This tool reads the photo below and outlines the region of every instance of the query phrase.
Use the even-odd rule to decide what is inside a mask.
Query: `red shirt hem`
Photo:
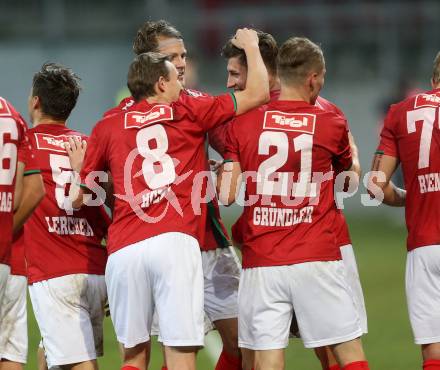
[[[77,274],[83,274],[104,275],[105,273],[105,268],[103,269],[81,269],[75,268],[77,269],[68,270],[57,272],[50,274],[29,274],[28,280],[28,284],[31,285],[31,284],[50,279],[68,275]]]
[[[245,257],[243,260],[243,266],[242,264],[243,269],[249,268],[262,267],[280,266],[298,264],[308,262],[321,262],[342,260],[340,256],[338,257],[333,255],[333,256],[303,258],[299,259],[295,259],[283,261],[278,261],[266,260],[262,259],[253,261],[245,261]]]

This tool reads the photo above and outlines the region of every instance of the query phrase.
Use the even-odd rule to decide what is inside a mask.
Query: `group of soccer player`
[[[369,369],[360,338],[367,332],[367,319],[360,280],[345,218],[335,203],[335,177],[346,173],[345,191],[361,172],[356,144],[343,111],[319,95],[326,71],[322,49],[307,38],[291,37],[279,47],[270,33],[240,28],[221,50],[227,64],[229,93],[215,96],[185,88],[186,51],[182,35],[174,26],[163,20],[146,22],[138,31],[132,46],[136,56],[129,67],[127,81],[131,96],[103,114],[89,138],[65,125],[80,93],[79,79],[69,68],[48,62],[34,75],[28,106],[32,127],[28,129],[23,118],[4,98],[0,98],[0,370],[22,370],[27,357],[26,285],[41,334],[40,369],[98,369],[96,358],[103,355],[103,321],[107,300],[123,360],[122,370],[146,370],[149,364],[151,336],[156,334],[163,347],[164,369],[195,370],[197,351],[203,346],[205,332],[216,328],[224,345],[215,370],[284,370],[284,350],[292,336],[300,337],[306,348],[313,348],[323,369]],[[408,249],[406,284],[409,312],[416,343],[421,345],[425,370],[440,370],[440,228],[439,217],[440,165],[434,160],[439,151],[440,125],[440,53],[435,59],[431,90],[392,106],[384,124],[368,187],[371,195],[391,206],[406,206]],[[242,267],[222,222],[217,197],[225,206],[234,202],[243,183],[245,187],[243,212],[232,227],[233,244],[242,251]],[[390,179],[401,160],[406,191],[396,187]],[[223,157],[222,163],[208,160],[206,141]]]

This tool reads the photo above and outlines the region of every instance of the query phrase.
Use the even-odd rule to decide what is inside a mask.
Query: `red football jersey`
[[[227,94],[217,97],[193,97],[182,92],[181,99],[171,105],[151,104],[144,100],[134,105],[128,111],[107,116],[97,123],[90,137],[81,177],[87,187],[94,189],[93,176],[87,176],[93,171],[103,171],[110,170],[114,184],[115,201],[113,222],[109,229],[109,242],[108,246],[110,253],[133,243],[167,232],[183,232],[195,237],[199,240],[200,246],[204,244],[207,215],[207,204],[199,204],[202,184],[206,177],[198,173],[207,170],[204,146],[206,131],[218,124],[228,121],[235,115],[235,99],[233,95]]]
[[[335,229],[337,240],[337,244],[340,246],[351,244],[351,240],[347,223],[344,215],[342,210],[337,209],[337,214],[335,224]],[[346,123],[346,128],[349,132],[349,128],[348,121],[345,115],[340,108],[326,99],[319,96],[318,97],[315,104],[318,108],[319,107],[328,112],[334,113],[340,116]]]
[[[14,235],[10,258],[11,275],[16,275],[27,276],[27,272],[24,247],[24,229],[22,229],[15,235]],[[31,143],[31,142],[26,134],[26,140],[23,140],[22,144],[19,149],[18,156],[18,161],[25,164],[24,176],[32,175],[37,173],[41,173],[38,162],[35,156],[35,152]]]
[[[440,104],[440,88],[405,99],[399,103],[391,106],[385,120],[377,152],[398,158],[402,167],[406,192],[406,203],[405,210],[408,233],[407,244],[408,250],[428,245],[440,244],[440,225],[438,221],[440,217],[440,163],[438,159],[440,155],[440,124],[439,120]]]
[[[342,211],[338,209],[334,228],[336,235],[338,245],[341,246],[351,244],[348,226],[346,222],[345,217]],[[213,129],[209,132],[210,140],[214,142],[219,153],[224,153],[226,138],[227,124]],[[337,114],[346,122],[348,131],[348,122],[343,112],[337,106],[326,99],[319,96],[318,97],[315,105],[323,110]],[[243,213],[242,214],[233,225],[231,230],[234,241],[240,244],[243,242],[243,229],[246,225],[245,221],[248,216]],[[279,100],[280,90],[273,90],[270,92],[271,96],[271,101]]]
[[[345,121],[339,116],[301,101],[273,101],[267,105],[239,117],[233,121],[228,130],[225,159],[240,162],[243,173],[247,171],[245,199],[251,203],[245,206],[244,214],[247,215],[242,232],[243,268],[249,267],[284,265],[312,261],[339,260],[341,256],[337,243],[334,228],[336,213],[334,202],[332,167],[336,170],[346,169],[351,166],[351,155]],[[319,177],[325,181],[318,181]]]
[[[200,247],[202,251],[214,250],[219,247],[225,247],[231,245],[228,233],[221,218],[218,202],[215,197],[211,202],[208,203],[208,217],[205,228],[205,234],[203,238],[204,242]],[[104,118],[114,114],[128,111],[135,103],[134,97],[128,97],[123,99],[122,99],[119,105],[107,111],[103,115]],[[199,97],[206,98],[211,95],[192,89],[185,89],[185,93],[181,94],[181,98],[185,98],[185,94],[197,98]],[[210,180],[209,185],[213,192],[215,192],[215,188]],[[207,159],[206,162],[206,171],[211,170],[210,169]],[[215,130],[225,125],[219,125],[215,128],[210,130],[210,132]]]
[[[19,148],[27,146],[27,140],[25,135],[26,129],[26,124],[22,117],[6,99],[0,97],[0,226],[1,230],[0,239],[0,263],[9,264],[10,252],[12,241],[13,213],[13,206],[17,164]]]
[[[86,139],[84,135],[63,125],[57,124],[41,124],[29,130],[28,135],[34,147],[35,156],[39,163],[46,191],[46,195],[25,225],[25,252],[29,279],[30,283],[75,273],[104,274],[107,257],[107,253],[101,243],[106,234],[110,220],[103,207],[84,207],[79,210],[72,209],[71,204],[67,196],[73,174],[64,144],[72,136],[80,137]]]
[[[24,248],[24,233],[22,228],[14,237],[13,243],[12,245],[10,261],[11,273],[13,275],[27,276],[26,267],[25,253]]]

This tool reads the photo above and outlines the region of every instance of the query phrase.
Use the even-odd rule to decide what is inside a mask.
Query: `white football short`
[[[432,245],[417,248],[408,252],[406,266],[406,291],[409,316],[416,344],[420,345],[440,342],[440,245]]]
[[[153,312],[157,311],[160,333],[163,344],[169,346],[203,346],[204,335],[203,324],[203,282],[202,263],[199,245],[196,239],[184,233],[170,232],[155,236],[125,247],[111,254],[108,260],[106,270],[106,279],[108,290],[111,315],[118,341],[128,348],[150,340]]]
[[[152,324],[150,334],[150,336],[158,336],[157,340],[162,343],[162,339],[160,335],[159,325],[159,321],[158,316],[156,310],[155,310],[153,314]],[[212,323],[209,319],[205,311],[204,316],[204,331],[205,335],[211,331],[215,329]]]
[[[367,320],[367,316],[363,292],[361,284],[354,251],[352,245],[348,244],[340,247],[343,262],[344,262],[346,272],[347,282],[352,292],[352,296],[359,315],[362,331],[365,335],[368,331]]]
[[[332,261],[328,262],[309,262],[285,266],[262,267],[243,269],[239,290],[239,347],[255,350],[266,350],[286,348],[288,344],[290,327],[293,311],[295,311],[302,340],[306,348],[313,348],[340,343],[360,337],[362,333],[359,316],[349,287],[346,280],[345,269],[343,261]]]
[[[241,271],[241,265],[237,255],[233,247],[227,248],[217,248],[216,250],[202,251],[202,263],[204,278],[204,307],[206,314],[211,322],[224,319],[237,318],[238,314],[238,289]]]
[[[103,355],[103,327],[104,309],[107,299],[105,280],[104,275],[80,274],[73,274],[41,281],[30,285],[29,292],[34,312],[41,334],[48,367],[70,364],[91,360]]]
[[[19,363],[26,363],[27,359],[28,345],[27,322],[27,280],[25,276],[13,275],[9,275],[5,293],[3,299],[0,312],[0,358]]]
[[[238,314],[238,289],[241,270],[241,265],[237,255],[233,247],[227,248],[219,248],[215,250],[201,252],[202,258],[202,266],[204,277],[204,330],[205,334],[214,329],[213,322],[224,319],[237,318]],[[151,335],[159,336],[159,341],[162,341],[159,331],[159,325],[156,311],[153,316],[153,322],[151,330]]]

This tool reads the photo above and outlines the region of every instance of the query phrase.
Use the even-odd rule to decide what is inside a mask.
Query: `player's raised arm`
[[[368,191],[372,197],[379,198],[383,195],[383,203],[392,206],[400,207],[405,206],[406,195],[406,191],[397,187],[390,179],[397,168],[399,163],[399,159],[393,156],[385,155],[381,152],[376,152],[376,153],[373,159],[372,167],[368,183]]]
[[[269,101],[270,97],[269,90],[269,80],[266,67],[260,53],[258,36],[255,30],[245,28],[243,29],[238,29],[235,36],[231,41],[237,47],[243,49],[246,55],[248,70],[246,88],[242,91],[236,92],[235,95],[237,105],[236,114],[238,115],[244,113],[249,110],[257,107]]]

